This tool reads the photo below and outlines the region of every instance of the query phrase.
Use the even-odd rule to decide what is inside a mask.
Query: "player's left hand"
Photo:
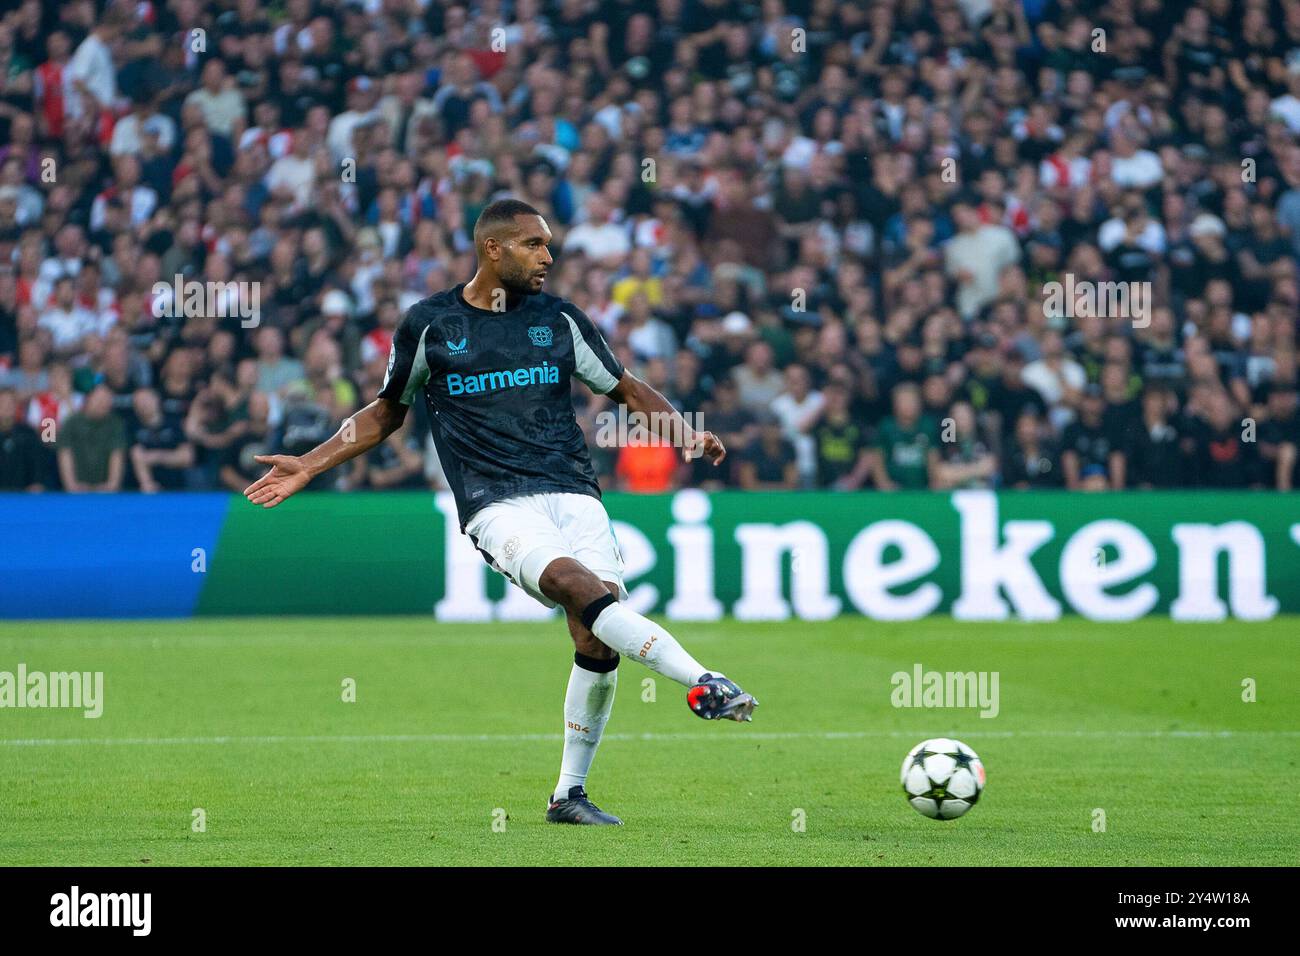
[[[721,440],[713,433],[709,431],[696,431],[683,450],[683,460],[688,462],[694,458],[702,456],[710,460],[715,467],[725,460],[727,452]]]

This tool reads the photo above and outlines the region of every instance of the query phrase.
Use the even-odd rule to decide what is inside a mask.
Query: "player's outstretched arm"
[[[271,455],[255,457],[254,461],[272,466],[268,473],[245,489],[244,494],[253,503],[268,508],[273,507],[303,488],[318,475],[377,446],[402,425],[408,407],[397,400],[378,398],[344,422],[338,433],[303,456]]]
[[[649,431],[666,440],[681,439],[683,461],[702,455],[710,460],[715,467],[726,458],[726,450],[721,440],[710,431],[692,429],[672,405],[654,388],[626,370],[615,387],[607,393],[613,400],[627,406],[630,413],[642,413],[649,424]]]

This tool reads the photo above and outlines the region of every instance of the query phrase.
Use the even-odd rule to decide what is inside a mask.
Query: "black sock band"
[[[575,651],[574,660],[575,665],[585,670],[597,673],[607,673],[616,669],[620,657],[616,654],[611,658],[603,660],[585,655]]]
[[[611,594],[607,593],[589,604],[581,613],[581,620],[584,626],[590,631],[599,615],[617,599]]]

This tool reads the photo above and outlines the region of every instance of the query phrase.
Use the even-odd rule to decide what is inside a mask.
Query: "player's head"
[[[473,234],[480,273],[488,273],[509,293],[515,295],[532,295],[540,292],[548,269],[554,260],[546,247],[553,236],[544,219],[536,209],[524,202],[512,198],[491,202],[479,215]]]

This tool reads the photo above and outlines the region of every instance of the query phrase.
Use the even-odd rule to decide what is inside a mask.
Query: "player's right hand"
[[[266,508],[273,507],[303,488],[310,482],[311,476],[300,458],[283,455],[260,455],[253,458],[256,462],[273,466],[268,473],[245,489],[244,496],[253,503],[262,505]]]

